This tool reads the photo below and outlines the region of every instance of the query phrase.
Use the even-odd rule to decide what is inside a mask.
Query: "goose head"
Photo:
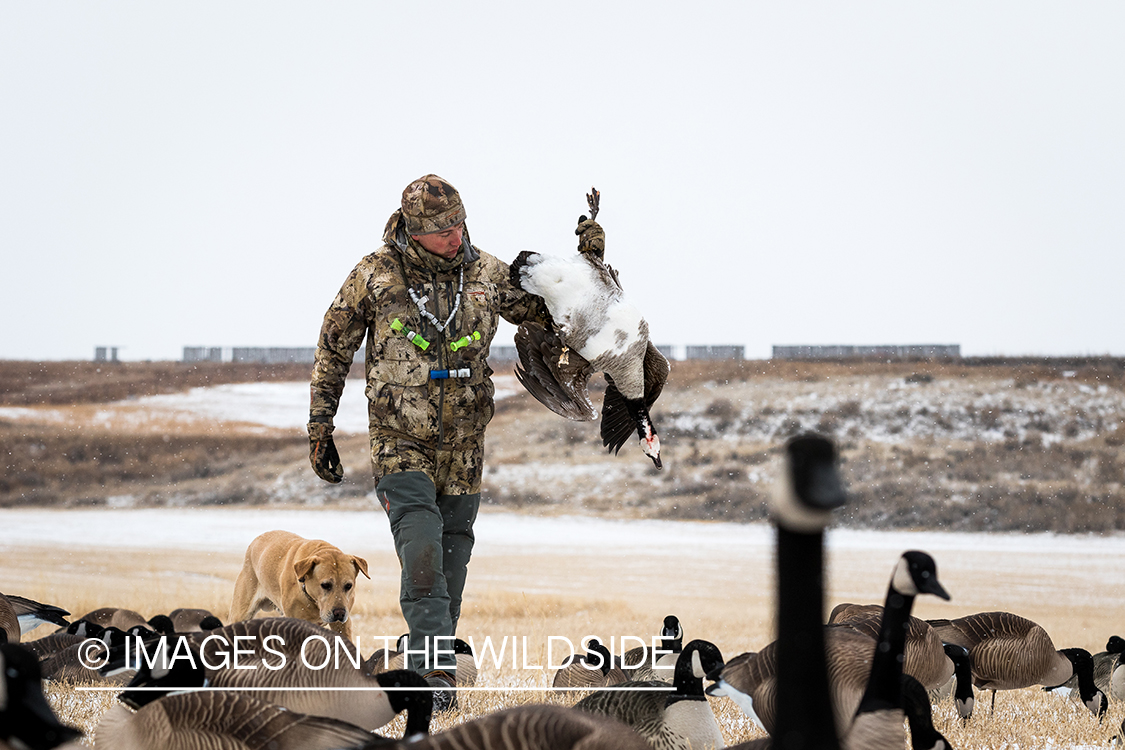
[[[971,664],[968,651],[965,647],[950,643],[943,643],[943,649],[948,658],[953,662],[955,679],[954,698],[960,717],[967,720],[971,718],[975,701],[972,686]]]
[[[413,670],[401,669],[376,674],[375,679],[386,692],[389,704],[396,714],[406,711],[407,715],[403,740],[409,741],[429,734],[433,711],[433,692],[429,690],[430,686],[423,677]]]
[[[930,555],[922,551],[912,550],[903,553],[894,571],[891,583],[892,588],[899,594],[906,596],[916,596],[920,594],[931,594],[948,601],[951,597],[938,580],[936,570],[936,564]]]
[[[148,620],[148,625],[156,632],[166,635],[171,635],[175,633],[175,627],[173,621],[168,615],[163,614],[159,614]]]
[[[638,399],[626,399],[625,403],[628,411],[636,424],[642,450],[654,463],[657,469],[663,468],[660,456],[660,440],[653,425],[646,405],[643,398]]]
[[[829,439],[807,432],[790,440],[786,445],[787,467],[782,474],[780,490],[774,496],[771,511],[778,525],[799,532],[819,532],[829,524],[832,510],[846,504],[846,494],[836,468],[837,454],[834,444]]]
[[[664,618],[661,632],[662,646],[663,649],[675,649],[682,643],[683,635],[682,627],[677,617],[673,615],[669,615]]]
[[[1079,691],[1082,701],[1091,712],[1100,717],[1104,715],[1108,708],[1108,700],[1102,691],[1096,687],[1093,677],[1093,659],[1090,653],[1084,649],[1078,648],[1068,648],[1058,651],[1071,662],[1078,680]]]
[[[686,644],[676,662],[674,674],[675,697],[690,696],[704,699],[703,679],[713,674],[719,674],[724,664],[721,652],[717,646],[709,641],[697,639]]]
[[[607,674],[613,666],[612,656],[609,650],[597,639],[591,639],[586,646],[587,652],[583,660],[584,663],[592,668],[597,668],[601,670],[603,675]],[[596,660],[594,657],[595,653],[597,656]]]

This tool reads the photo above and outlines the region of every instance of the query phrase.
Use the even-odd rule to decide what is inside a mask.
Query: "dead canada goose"
[[[134,626],[148,626],[147,620],[137,612],[131,609],[111,607],[103,607],[87,613],[78,619],[86,620],[107,628],[115,627],[125,631]]]
[[[0,629],[8,630],[9,642],[15,643],[21,641],[21,636],[44,624],[52,624],[65,627],[70,623],[65,618],[71,613],[57,606],[44,604],[21,596],[10,594],[0,594]],[[4,613],[5,607],[5,601],[18,622],[18,631],[14,637],[9,630]]]
[[[647,645],[629,650],[622,658],[622,665],[632,665],[632,669],[623,666],[623,671],[630,680],[640,681],[649,680],[660,680],[671,684],[675,664],[683,646],[683,631],[681,623],[675,615],[669,615],[664,618],[660,634],[660,644],[655,655]]]
[[[623,672],[615,663],[611,653],[598,639],[593,638],[588,641],[585,654],[571,656],[564,660],[561,667],[556,671],[552,679],[552,688],[594,688],[617,685],[625,682],[626,678]]]
[[[927,691],[947,685],[954,676],[955,664],[945,652],[941,639],[927,622],[911,615],[907,620],[904,671],[918,680]],[[879,605],[840,604],[835,607],[829,617],[829,623],[844,627],[849,627],[872,638],[877,638],[884,609]]]
[[[331,718],[301,714],[241,692],[178,692],[184,688],[203,687],[206,683],[206,674],[197,651],[173,652],[173,659],[166,649],[160,652],[154,669],[144,662],[129,687],[167,688],[163,691],[126,689],[118,698],[120,702],[104,715],[95,733],[95,744],[101,750],[327,750],[361,744],[371,741],[371,734],[361,727]],[[408,710],[406,733],[411,736],[428,731],[433,698],[426,691],[396,691],[390,700],[396,711]],[[403,686],[421,687],[426,684],[417,673],[396,673],[404,680]]]
[[[778,488],[771,498],[771,518],[777,529],[776,558],[777,639],[771,649],[783,667],[776,689],[776,735],[788,738],[787,746],[816,750],[839,750],[835,726],[824,647],[824,531],[831,521],[831,511],[846,504],[846,494],[838,474],[836,449],[831,441],[816,435],[801,435],[786,444],[786,463]],[[708,678],[719,681],[708,690],[715,695],[732,694],[724,677],[738,665],[754,661],[755,653],[743,659],[739,656]],[[771,748],[772,737],[745,743],[744,747]]]
[[[353,750],[389,750],[396,748],[415,750],[490,750],[502,748],[506,750],[652,750],[651,746],[639,735],[621,722],[575,709],[545,704],[530,704],[494,712],[456,726],[446,731],[409,742],[388,743],[384,740],[375,740]]]
[[[80,736],[81,732],[59,722],[43,694],[38,661],[32,654],[18,644],[0,644],[0,747],[29,748],[36,750],[48,750]]]
[[[929,620],[944,642],[960,645],[968,649],[974,684],[979,688],[993,690],[992,705],[994,710],[996,691],[1022,688],[1035,685],[1058,686],[1076,674],[1081,701],[1096,715],[1101,716],[1107,708],[1107,698],[1094,684],[1092,658],[1088,651],[1078,648],[1056,650],[1050,637],[1043,628],[1030,620],[1007,612],[985,612],[951,620]]]
[[[616,273],[602,261],[601,252],[580,252],[574,255],[554,256],[525,251],[520,253],[510,266],[511,284],[543,299],[553,319],[548,327],[529,321],[519,326],[514,339],[519,359],[515,372],[518,380],[538,400],[559,415],[583,422],[598,418],[587,391],[588,378],[595,372],[604,372],[607,382],[601,418],[601,436],[605,447],[616,453],[635,432],[639,436],[643,452],[661,469],[660,442],[648,412],[660,394],[670,370],[667,360],[649,340],[649,326],[635,306],[626,299]],[[596,216],[598,191],[594,190],[587,197],[592,213]]]
[[[696,750],[723,746],[724,741],[703,689],[703,678],[709,673],[722,667],[722,656],[718,648],[708,641],[694,640],[686,645],[677,660],[672,691],[658,690],[668,686],[660,681],[627,681],[610,690],[597,691],[579,701],[575,708],[621,720],[641,735],[657,750],[688,749]]]

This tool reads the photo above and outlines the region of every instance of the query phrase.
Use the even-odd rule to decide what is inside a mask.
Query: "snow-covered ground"
[[[41,544],[89,547],[240,551],[262,530],[276,528],[302,529],[303,536],[329,538],[340,547],[369,548],[394,553],[389,538],[372,532],[386,524],[375,508],[369,511],[248,508],[214,508],[180,509],[155,508],[151,509],[0,509],[0,550],[14,546]],[[474,554],[604,553],[611,547],[614,554],[636,554],[657,549],[669,557],[728,557],[749,549],[771,548],[773,541],[773,529],[766,524],[660,520],[625,520],[572,516],[544,517],[503,512],[483,512],[477,522],[478,538]],[[925,549],[935,553],[949,553],[990,551],[1000,556],[1016,553],[1107,561],[1125,556],[1125,535],[1100,536],[1041,534],[1001,534],[829,529],[828,549],[841,551]]]
[[[193,419],[250,423],[272,428],[304,428],[308,421],[309,387],[308,382],[258,382],[193,388],[183,393],[150,396],[102,405],[95,412],[91,420],[96,424],[119,424],[123,419],[130,422]],[[364,434],[368,431],[367,401],[362,380],[349,379],[344,389],[335,423],[338,432]],[[29,420],[64,422],[73,418],[71,409],[64,407],[0,407],[0,418],[16,421]],[[496,400],[512,396],[520,386],[513,375],[493,376]]]

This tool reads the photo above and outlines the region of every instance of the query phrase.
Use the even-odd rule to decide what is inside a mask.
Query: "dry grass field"
[[[665,614],[679,614],[690,637],[712,639],[727,657],[760,648],[773,638],[772,552],[760,524],[747,525],[747,544],[669,555],[659,542],[616,548],[613,540],[576,545],[576,550],[487,547],[490,518],[499,510],[541,517],[581,516],[614,519],[659,519],[753,521],[763,518],[766,492],[779,465],[777,448],[788,434],[814,427],[838,439],[853,500],[839,524],[854,529],[899,529],[905,537],[858,531],[829,554],[829,601],[881,602],[890,568],[905,543],[931,550],[953,602],[918,600],[919,617],[950,617],[998,608],[1040,621],[1062,645],[1101,650],[1108,636],[1125,630],[1125,598],[1116,594],[1125,544],[1114,532],[1125,529],[1121,416],[1125,411],[1125,369],[1117,359],[1063,361],[788,363],[678,363],[655,414],[665,447],[666,471],[657,474],[630,444],[617,456],[606,456],[596,441],[596,425],[566,423],[522,394],[500,401],[489,435],[485,497],[492,503],[482,514],[459,634],[528,637],[528,664],[544,664],[547,636],[652,635]],[[96,509],[160,507],[209,508],[208,513],[255,513],[283,507],[353,509],[380,518],[369,495],[365,436],[343,434],[338,442],[350,475],[341,487],[329,487],[311,477],[302,431],[192,417],[151,419],[133,401],[145,396],[226,382],[295,381],[308,376],[302,367],[268,369],[167,363],[0,363],[0,408],[0,429],[0,527],[7,509],[58,508],[61,527]],[[0,589],[62,606],[76,614],[105,605],[130,607],[150,616],[179,606],[206,607],[224,618],[243,551],[226,545],[203,552],[175,547],[82,545],[69,532],[61,546],[0,535]],[[1075,702],[1033,688],[1001,694],[991,718],[982,694],[974,720],[962,726],[948,700],[935,707],[937,728],[959,748],[1111,747],[1125,713],[1117,702],[1101,723]],[[397,604],[397,562],[391,550],[373,541],[354,548],[381,574],[361,584],[354,628],[365,654],[373,650],[375,636],[394,636],[405,630]],[[549,685],[547,670],[489,666],[478,684],[491,689],[464,694],[460,712],[437,719],[436,729],[519,701],[577,701],[531,689]],[[1056,546],[1047,535],[1015,547],[909,534],[921,529],[1101,533]],[[66,720],[90,731],[113,696],[53,685],[50,698]],[[757,736],[759,732],[729,699],[711,700],[729,743]]]
[[[646,554],[632,542],[617,550],[597,545],[516,545],[494,538],[512,529],[510,516],[485,513],[478,523],[479,553],[473,559],[460,631],[462,637],[527,640],[517,664],[485,665],[477,685],[485,689],[464,694],[460,711],[438,718],[435,729],[522,702],[576,702],[581,696],[547,694],[550,672],[533,668],[546,664],[548,636],[564,636],[577,643],[585,635],[646,637],[654,633],[665,613],[680,615],[688,638],[701,637],[717,643],[727,658],[746,650],[758,650],[773,637],[772,548],[770,531],[761,525],[746,526],[744,547],[725,524],[710,553],[706,550],[682,551],[670,559],[658,545]],[[1059,646],[1081,646],[1095,652],[1125,618],[1125,602],[1109,593],[1125,560],[1125,544],[1115,547],[1108,542],[1044,545],[978,544],[959,535],[842,532],[832,541],[829,562],[829,606],[840,601],[881,602],[892,563],[906,545],[927,548],[938,559],[940,577],[953,596],[951,603],[921,597],[914,610],[921,617],[948,617],[992,609],[1012,610],[1033,618],[1053,632]],[[86,545],[68,542],[66,548],[5,542],[0,560],[0,581],[19,583],[12,591],[64,606],[76,614],[101,606],[127,606],[149,616],[181,606],[202,607],[225,614],[243,553],[225,542],[204,553],[198,548]],[[1125,715],[1124,705],[1113,703],[1109,717],[1100,723],[1082,706],[1062,697],[1031,688],[1000,694],[996,716],[988,715],[986,694],[979,694],[976,716],[964,726],[948,699],[935,706],[938,728],[959,748],[1016,748],[1107,747]],[[353,628],[363,653],[369,653],[405,629],[397,604],[397,562],[386,544],[374,538],[369,544],[343,545],[368,559],[374,580],[361,580]],[[89,732],[113,696],[52,686],[50,698],[63,717]],[[729,743],[758,736],[759,732],[729,699],[710,700]],[[240,524],[257,511],[215,509],[204,512],[217,525],[233,513]],[[356,511],[354,522],[340,521],[338,537],[351,540],[344,527],[368,522],[376,530],[379,517]],[[76,525],[93,529],[84,514],[114,511],[60,511],[60,524],[69,516]],[[128,515],[121,517],[127,535],[145,534],[145,527],[132,527]],[[201,521],[181,527],[185,535],[197,534]],[[402,733],[402,720],[385,731]]]

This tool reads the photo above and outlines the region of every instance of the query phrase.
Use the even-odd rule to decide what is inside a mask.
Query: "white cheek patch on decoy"
[[[693,674],[697,679],[702,679],[706,676],[706,672],[704,671],[698,651],[692,651],[691,660]]]
[[[894,572],[891,583],[893,589],[900,594],[911,596],[917,596],[919,593],[909,569],[909,565],[905,558],[900,558]]]
[[[720,679],[718,683],[719,691],[712,692],[712,695],[718,696],[722,695],[731,698],[748,717],[760,728],[764,731],[765,729],[764,724],[755,711],[753,705],[753,699],[749,695],[734,688],[724,680]]]
[[[797,499],[789,473],[786,469],[775,485],[771,505],[771,514],[778,524],[788,530],[800,533],[813,533],[823,531],[831,521],[831,512],[808,507]]]

